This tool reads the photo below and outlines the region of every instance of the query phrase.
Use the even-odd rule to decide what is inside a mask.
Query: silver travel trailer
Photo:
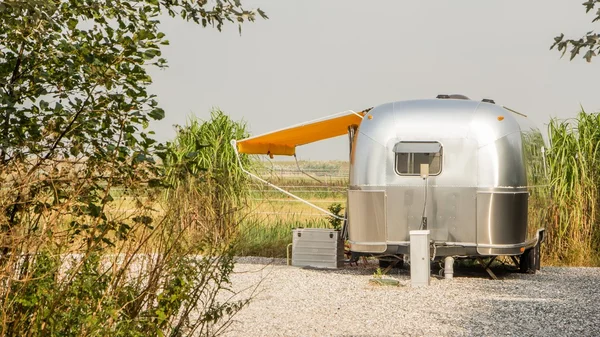
[[[532,272],[539,268],[540,243],[543,239],[544,230],[530,209],[542,207],[540,195],[546,187],[544,141],[540,132],[525,115],[495,104],[492,100],[474,101],[460,95],[441,95],[434,99],[401,101],[383,104],[359,113],[349,112],[331,118],[304,124],[237,142],[241,153],[291,154],[296,146],[313,141],[310,137],[303,139],[298,135],[317,132],[309,128],[329,122],[328,130],[347,133],[350,139],[350,174],[347,207],[347,217],[342,236],[347,237],[352,255],[401,256],[410,253],[410,230],[429,229],[432,254],[437,258],[450,256],[485,257],[505,256],[520,257],[518,262],[522,271]]]

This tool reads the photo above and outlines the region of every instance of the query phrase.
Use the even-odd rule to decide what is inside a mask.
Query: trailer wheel
[[[379,263],[379,267],[382,268],[387,268],[391,263],[391,261],[383,259],[379,259],[378,261]]]
[[[397,256],[399,257],[395,257],[379,259],[379,267],[382,268],[388,268],[393,262],[397,261],[393,268],[402,268],[404,264],[403,257],[402,255]]]
[[[526,273],[535,274],[536,270],[536,264],[535,260],[536,252],[534,251],[535,247],[525,250],[523,253],[520,257],[519,262],[519,271],[522,273]]]

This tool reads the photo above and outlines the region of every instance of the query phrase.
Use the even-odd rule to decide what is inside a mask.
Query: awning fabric
[[[314,142],[347,134],[349,125],[359,125],[362,119],[360,116],[364,116],[370,109],[356,113],[353,111],[346,111],[319,119],[303,123],[276,131],[236,141],[239,153],[254,154],[283,155],[294,155],[296,147]]]

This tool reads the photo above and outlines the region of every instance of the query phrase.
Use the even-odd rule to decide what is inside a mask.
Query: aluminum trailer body
[[[539,206],[542,200],[535,200],[546,186],[544,152],[544,141],[539,130],[523,115],[490,102],[446,98],[392,102],[375,107],[369,111],[351,134],[350,170],[347,223],[348,237],[351,252],[371,254],[409,254],[409,231],[423,229],[423,214],[427,219],[427,225],[436,256],[480,256],[521,255],[540,241],[538,228],[544,226],[528,214],[529,207]],[[429,176],[425,179],[420,176],[420,164],[429,164]]]

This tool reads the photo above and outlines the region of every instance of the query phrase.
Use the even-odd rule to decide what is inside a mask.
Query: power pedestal
[[[430,230],[414,230],[410,232],[410,264],[411,286],[415,287],[424,286],[429,286],[430,282],[430,258],[429,260],[430,251],[429,246]]]

